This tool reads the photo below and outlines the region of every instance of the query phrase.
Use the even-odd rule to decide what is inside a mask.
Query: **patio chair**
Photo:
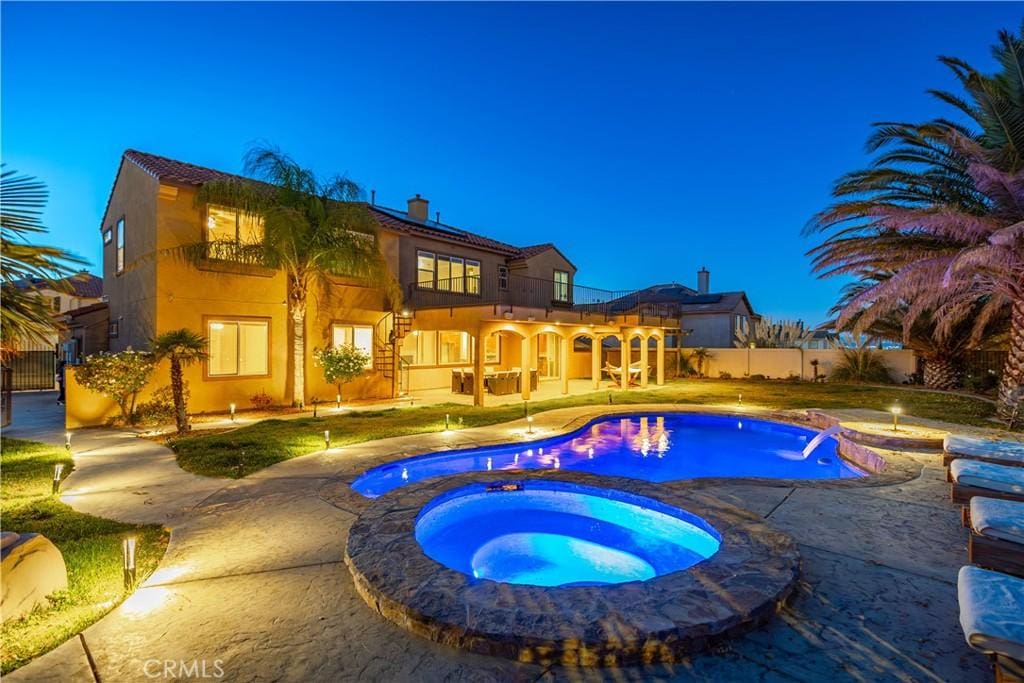
[[[461,370],[452,370],[452,393],[463,394],[463,374]]]
[[[622,371],[621,366],[613,366],[607,363],[602,368],[602,372],[608,375],[610,380],[618,384],[621,380],[621,375]]]
[[[972,566],[965,566],[960,569],[957,582],[960,613],[960,623],[967,643],[973,648],[988,655],[993,661],[996,681],[1024,681],[1024,621],[1021,617],[1021,607],[1024,603],[1024,579]]]
[[[464,370],[462,373],[462,394],[473,394],[474,390],[475,373],[471,370]]]
[[[970,500],[970,534],[968,549],[968,559],[971,564],[1024,578],[1024,502],[1005,500],[976,496]]]
[[[1003,465],[1024,467],[1024,442],[974,437],[951,434],[944,436],[944,447],[943,464],[947,467],[954,459],[963,458],[993,463]]]
[[[951,496],[953,502],[967,505],[974,496],[979,496],[1010,500],[1024,501],[1024,468],[1000,465],[965,459],[955,459],[950,465],[947,476],[952,485]]]

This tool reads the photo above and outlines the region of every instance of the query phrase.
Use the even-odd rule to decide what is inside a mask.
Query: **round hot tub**
[[[556,480],[539,473],[524,473],[513,482],[495,473],[470,473],[416,483],[370,501],[349,529],[345,559],[357,591],[371,608],[390,621],[433,641],[475,652],[542,664],[617,666],[634,663],[671,663],[766,622],[793,590],[799,573],[799,552],[791,537],[770,527],[759,516],[727,504],[699,490],[674,489],[633,480],[563,471]]]
[[[471,577],[507,583],[540,586],[604,585],[646,580],[689,568],[718,552],[722,537],[707,522],[693,514],[646,497],[623,492],[550,481],[475,483],[449,492],[425,506],[415,523],[415,537],[428,557]]]

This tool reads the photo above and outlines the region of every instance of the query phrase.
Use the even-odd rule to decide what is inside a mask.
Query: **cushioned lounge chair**
[[[958,596],[960,611],[960,622],[965,638],[971,647],[993,658],[996,681],[1024,681],[1024,620],[1021,616],[1024,599],[1024,579],[972,566],[961,567],[958,577]]]
[[[1024,501],[1024,468],[1000,465],[965,459],[955,459],[950,465],[947,476],[952,485],[950,494],[953,502],[967,505],[974,496]]]
[[[997,499],[975,496],[970,503],[970,528],[971,532],[968,549],[968,557],[971,564],[1024,578],[1024,502]],[[1024,603],[1020,609],[1024,620]]]
[[[944,439],[944,448],[943,465],[948,466],[953,459],[962,458],[990,462],[1003,465],[1024,467],[1024,442],[1005,440],[1000,440],[949,434]]]

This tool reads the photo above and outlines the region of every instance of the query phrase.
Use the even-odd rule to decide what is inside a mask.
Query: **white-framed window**
[[[111,338],[117,338],[119,334],[119,321],[109,321],[108,332],[108,336]]]
[[[435,253],[424,251],[417,251],[417,286],[421,288],[430,289],[434,289],[435,273]]]
[[[449,364],[472,363],[472,338],[467,332],[459,331],[439,331],[438,336],[438,364]]]
[[[124,271],[125,263],[125,221],[123,217],[117,221],[116,226],[116,273],[119,274]]]
[[[472,294],[480,294],[481,290],[480,275],[481,277],[481,265],[479,261],[467,259],[465,262],[466,272],[466,292]]]
[[[221,241],[231,241],[244,245],[253,245],[262,244],[264,237],[264,227],[262,219],[256,216],[252,216],[230,207],[211,204],[207,205],[206,238],[208,242]]]
[[[332,329],[332,346],[337,347],[345,345],[353,346],[367,355],[368,359],[364,367],[372,370],[374,349],[373,347],[374,331],[372,326],[341,324],[333,324]]]
[[[103,233],[103,244],[106,245],[110,244],[113,240],[113,232],[111,228],[107,228]]]
[[[509,281],[509,270],[507,266],[503,265],[498,265],[498,286],[500,290],[504,291],[508,289]]]
[[[417,331],[405,336],[400,350],[401,356],[412,366],[430,366],[459,364],[466,365],[472,363],[474,343],[472,336],[462,331]]]
[[[569,302],[569,274],[567,271],[555,270],[553,284],[553,300],[559,302]]]
[[[484,338],[484,362],[487,364],[499,364],[501,356],[501,336],[498,334],[491,334]]]
[[[245,376],[259,376],[269,374],[269,322],[265,320],[241,320],[219,319],[209,321],[207,335],[209,342],[208,375],[212,377]]]

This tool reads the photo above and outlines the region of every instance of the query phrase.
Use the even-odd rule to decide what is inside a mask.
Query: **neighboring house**
[[[800,345],[802,348],[812,350],[825,350],[837,348],[841,345],[838,334],[830,330],[825,330],[819,329],[812,332]]]
[[[677,283],[650,286],[630,295],[649,309],[658,309],[657,316],[677,321],[676,328],[669,332],[669,346],[687,348],[734,348],[736,342],[759,317],[754,311],[744,291],[710,292],[710,272],[703,267],[698,273],[696,290]]]
[[[19,341],[19,353],[11,362],[13,376],[12,383],[15,389],[51,389],[54,385],[54,378],[57,358],[74,358],[67,355],[67,349],[63,343],[67,338],[67,324],[70,315],[83,309],[102,304],[104,280],[84,270],[61,281],[65,286],[55,289],[45,281],[37,278],[16,281],[14,285],[25,290],[31,290],[44,299],[52,312],[55,325],[54,331],[46,335],[44,339],[24,338]]]
[[[453,370],[476,369],[472,390],[476,404],[483,403],[485,371],[532,371],[541,380],[559,380],[565,393],[570,377],[600,378],[600,356],[572,352],[575,337],[638,336],[663,339],[662,328],[630,313],[583,310],[575,302],[578,291],[597,291],[575,285],[576,267],[552,244],[518,247],[429,219],[429,202],[416,194],[403,211],[372,205],[366,207],[377,220],[379,246],[406,297],[400,310],[390,310],[379,287],[350,278],[333,278],[329,297],[310,296],[306,335],[306,399],[334,400],[335,388],[325,383],[311,356],[314,349],[347,342],[368,351],[372,359],[364,376],[345,388],[347,397],[387,398],[412,390],[452,387]],[[145,349],[155,334],[184,326],[209,338],[209,360],[186,370],[194,411],[223,411],[231,403],[247,407],[252,396],[264,390],[277,403],[290,396],[292,376],[284,273],[212,253],[199,265],[175,255],[175,248],[227,234],[244,244],[262,240],[262,224],[229,207],[197,204],[196,191],[204,183],[238,176],[130,149],[123,155],[100,228],[109,312],[108,342],[110,350]],[[521,391],[528,398],[533,383],[523,381]]]
[[[70,311],[60,318],[65,328],[62,337],[62,349],[63,357],[69,364],[76,365],[82,363],[86,356],[107,351],[109,347],[109,307],[107,303],[99,302]]]

